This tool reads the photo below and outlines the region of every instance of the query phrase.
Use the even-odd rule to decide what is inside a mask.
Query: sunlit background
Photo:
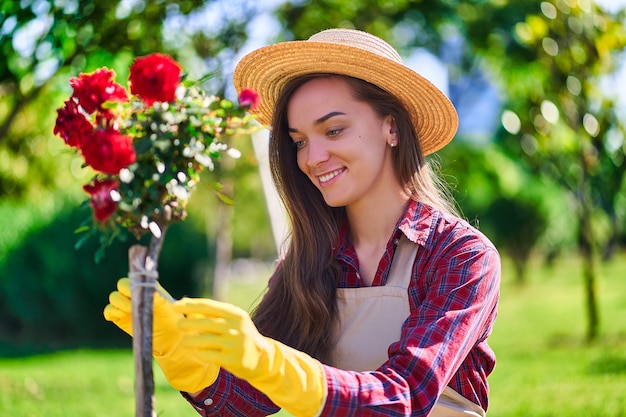
[[[454,141],[433,157],[465,217],[495,242],[503,258],[502,298],[498,322],[490,340],[499,360],[491,379],[491,416],[626,416],[626,388],[626,222],[626,0],[509,0],[463,1],[322,0],[318,1],[168,0],[0,0],[0,276],[0,416],[130,416],[133,409],[133,372],[129,338],[102,318],[102,310],[117,279],[127,273],[127,241],[114,242],[100,263],[94,262],[97,240],[74,249],[80,235],[73,232],[91,216],[81,187],[94,173],[81,166],[82,160],[52,132],[57,110],[70,93],[69,78],[105,65],[117,72],[117,81],[125,85],[132,59],[156,51],[170,54],[181,62],[190,80],[212,74],[204,86],[215,94],[233,98],[232,73],[237,60],[249,51],[272,42],[307,38],[322,29],[339,26],[366,30],[384,38],[397,48],[407,63],[447,93],[459,111],[460,129]],[[263,149],[266,132],[254,138],[234,138],[232,145],[242,151],[242,157],[205,176],[207,184],[219,178],[231,193],[236,205],[224,206],[207,185],[200,185],[191,200],[188,219],[168,230],[159,270],[162,284],[175,296],[189,295],[219,297],[249,309],[262,291],[278,252],[273,232],[283,216],[263,175]],[[157,409],[161,415],[196,415],[179,394],[172,390],[157,370]]]

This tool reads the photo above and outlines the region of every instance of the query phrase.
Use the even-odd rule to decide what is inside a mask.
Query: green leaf
[[[212,182],[208,184],[208,186],[209,188],[217,192],[221,191],[225,188],[224,187],[221,183],[217,182]]]
[[[96,264],[99,264],[105,256],[105,248],[101,246],[96,251],[94,255],[94,259]]]
[[[76,250],[79,250],[84,244],[91,236],[91,234],[90,233],[86,233],[79,239],[77,241],[74,246],[75,251]]]
[[[198,85],[203,83],[213,78],[215,78],[218,73],[218,71],[214,71],[206,74],[197,80],[191,83],[190,86],[193,85]]]
[[[74,231],[74,234],[77,234],[89,231],[90,229],[91,228],[87,225],[84,225],[78,228]]]
[[[234,206],[235,205],[235,201],[229,196],[221,192],[217,191],[216,190],[216,194],[219,200],[224,203],[230,206]]]

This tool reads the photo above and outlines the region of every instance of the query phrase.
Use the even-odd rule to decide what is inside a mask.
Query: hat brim
[[[452,140],[458,128],[458,115],[450,100],[428,80],[407,66],[365,50],[346,45],[324,42],[318,42],[310,41],[290,41],[262,47],[244,56],[235,69],[234,84],[238,93],[245,89],[252,89],[260,95],[260,105],[250,112],[255,115],[260,123],[267,126],[271,125],[272,117],[276,102],[284,86],[291,80],[302,75],[321,73],[327,73],[345,75],[364,80],[381,88],[399,99],[412,115],[412,120],[423,153],[427,155],[440,149]]]

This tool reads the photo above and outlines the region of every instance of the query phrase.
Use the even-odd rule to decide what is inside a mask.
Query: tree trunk
[[[612,259],[619,245],[619,241],[621,234],[621,230],[617,215],[614,210],[610,210],[608,213],[610,224],[611,225],[609,238],[606,243],[602,255],[602,260],[606,262]]]
[[[515,284],[520,287],[525,285],[525,274],[527,262],[527,259],[522,259],[514,255],[511,256],[513,264],[515,273]]]
[[[600,318],[598,311],[596,286],[598,273],[597,268],[595,245],[595,238],[593,230],[591,218],[592,214],[592,204],[589,187],[587,180],[587,174],[585,171],[580,189],[579,235],[579,249],[582,257],[583,265],[583,273],[585,297],[587,312],[587,329],[586,338],[589,343],[597,338]]]

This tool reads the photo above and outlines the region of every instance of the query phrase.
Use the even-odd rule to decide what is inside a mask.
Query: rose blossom
[[[110,179],[102,180],[96,179],[93,183],[87,184],[83,186],[84,191],[91,195],[90,202],[96,220],[102,223],[114,214],[117,209],[117,203],[112,196],[112,192],[116,191],[119,184],[118,182]]]
[[[251,89],[244,89],[239,95],[239,103],[242,107],[246,107],[250,109],[255,109],[258,105],[260,101],[260,98],[257,92]]]
[[[166,55],[156,53],[143,57],[137,58],[131,66],[129,78],[131,93],[140,96],[146,105],[151,105],[155,102],[171,102],[175,100],[176,96],[176,90],[180,82],[182,67],[174,60]]]
[[[114,82],[115,72],[104,67],[92,73],[81,73],[78,78],[74,77],[70,79],[70,83],[74,90],[72,97],[75,97],[86,112],[92,113],[101,108],[102,104],[108,101],[119,101],[124,102],[128,100],[128,96],[126,90],[120,85]]]
[[[126,167],[135,161],[136,155],[131,138],[111,128],[105,129],[98,129],[89,137],[82,141],[82,152],[86,164],[98,171],[108,174],[117,175],[121,169]]]
[[[94,130],[94,126],[92,124],[83,114],[79,112],[78,105],[75,101],[70,99],[64,102],[65,106],[57,110],[57,117],[54,129],[54,134],[58,134],[63,139],[67,145],[80,148],[83,138],[90,136]]]

